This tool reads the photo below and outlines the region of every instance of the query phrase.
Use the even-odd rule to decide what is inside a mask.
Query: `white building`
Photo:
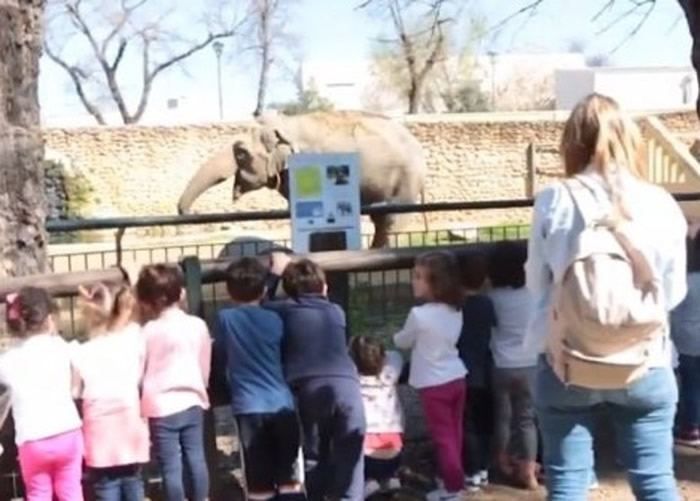
[[[555,73],[556,109],[571,109],[578,101],[589,93],[596,92],[607,95],[617,100],[623,108],[630,110],[648,110],[693,107],[698,95],[698,87],[693,69],[689,67],[641,67],[637,68],[611,67],[559,70]]]
[[[313,86],[322,96],[331,101],[336,109],[358,110],[365,109],[377,110],[391,114],[402,114],[405,110],[405,98],[392,89],[379,83],[371,59],[346,61],[318,60],[305,62],[302,67],[302,82],[308,88]],[[523,81],[534,82],[548,81],[553,99],[553,82],[555,69],[576,69],[585,68],[585,56],[579,53],[537,53],[529,54],[505,53],[501,54],[493,53],[475,57],[469,65],[469,79],[480,82],[483,91],[487,93],[496,93],[498,106],[498,96],[507,93],[513,87],[522,87]],[[463,61],[459,70],[460,62],[453,60],[447,62],[447,67],[458,76],[460,71],[465,71]],[[520,88],[519,93],[528,90]]]

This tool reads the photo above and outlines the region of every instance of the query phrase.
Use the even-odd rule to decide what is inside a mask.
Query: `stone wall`
[[[84,217],[165,215],[175,213],[176,203],[187,182],[198,167],[212,152],[227,144],[249,125],[244,123],[201,126],[157,127],[136,126],[65,129],[46,129],[44,133],[48,157],[68,164],[87,178],[93,188],[93,200],[84,209]],[[429,176],[426,193],[427,201],[491,200],[529,197],[540,186],[549,182],[559,171],[557,145],[565,113],[535,113],[414,116],[406,119],[407,126],[423,145],[429,166]],[[521,222],[527,218],[527,211],[483,211],[476,214],[452,213],[430,215],[432,225],[449,225],[455,223],[491,224],[505,222]],[[231,180],[206,192],[194,205],[196,212],[219,212],[231,210]],[[237,210],[285,208],[285,201],[277,194],[264,189],[245,196],[236,206]],[[678,112],[659,115],[663,122],[675,133],[687,135],[699,129],[695,113]],[[254,230],[271,226],[257,223],[237,226]],[[527,162],[529,145],[534,147],[533,162]]]

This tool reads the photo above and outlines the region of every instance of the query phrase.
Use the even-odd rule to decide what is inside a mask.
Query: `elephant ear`
[[[239,140],[234,142],[232,146],[233,156],[235,164],[238,168],[244,169],[251,169],[252,165],[252,156],[249,147],[243,140]]]
[[[261,141],[269,153],[279,146],[284,145],[288,146],[294,154],[298,152],[297,141],[289,127],[282,118],[275,116],[262,116],[256,120],[262,126],[261,135]]]

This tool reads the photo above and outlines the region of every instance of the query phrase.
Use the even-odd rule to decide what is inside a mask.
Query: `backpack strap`
[[[583,219],[585,227],[589,227],[594,225],[601,220],[604,213],[600,206],[600,202],[596,196],[591,186],[584,182],[579,176],[575,176],[564,181],[564,185],[569,193],[575,205]]]

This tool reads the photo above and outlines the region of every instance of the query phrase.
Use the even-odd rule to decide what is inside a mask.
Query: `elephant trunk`
[[[221,150],[200,167],[188,183],[178,202],[177,208],[180,215],[189,213],[192,206],[195,201],[203,192],[212,187],[225,181],[234,175],[236,168],[231,147]]]

